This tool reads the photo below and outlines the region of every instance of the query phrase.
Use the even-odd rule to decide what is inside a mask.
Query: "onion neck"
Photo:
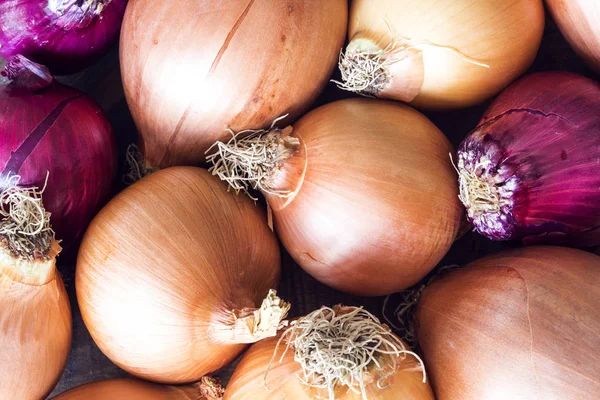
[[[88,27],[94,19],[102,15],[104,8],[113,0],[48,0],[46,10],[57,18],[56,21],[57,25],[67,30],[82,28]]]
[[[18,282],[22,284],[34,286],[41,286],[50,282],[55,279],[56,273],[56,256],[60,253],[61,248],[57,240],[52,240],[49,250],[45,257],[32,258],[28,258],[17,256],[4,245],[0,246],[0,287],[9,282]],[[3,238],[0,242],[4,242]]]
[[[0,87],[11,85],[25,88],[33,92],[44,88],[48,86],[52,83],[53,79],[48,69],[45,67],[32,61],[21,55],[17,55],[8,59],[0,58]]]

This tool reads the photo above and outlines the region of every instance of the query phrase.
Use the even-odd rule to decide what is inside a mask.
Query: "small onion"
[[[293,322],[291,327],[278,338],[270,338],[255,344],[248,350],[234,372],[224,396],[224,400],[251,400],[258,399],[281,400],[287,399],[302,400],[307,399],[352,400],[434,400],[433,393],[426,380],[421,361],[415,354],[406,349],[405,344],[374,316],[361,308],[336,306],[332,308],[324,307]]]
[[[596,72],[600,73],[600,2],[593,0],[546,0],[550,11],[561,31],[571,45],[575,50]]]
[[[265,194],[273,212],[277,232],[286,248],[300,266],[323,283],[352,294],[373,295],[388,294],[410,286],[427,274],[444,256],[456,237],[460,224],[461,212],[454,172],[448,156],[453,150],[447,139],[425,116],[405,105],[366,99],[349,99],[328,104],[309,113],[291,127],[251,133],[242,132],[227,144],[218,143],[216,152],[208,158],[214,165],[210,170],[239,190],[244,190],[251,186],[259,189]]]
[[[352,2],[348,35],[350,42],[339,60],[343,81],[338,84],[346,90],[409,102],[417,107],[436,108],[449,108],[464,107],[478,103],[494,95],[525,71],[533,62],[540,44],[544,27],[544,12],[542,0],[455,0],[444,2],[436,0],[356,0]]]
[[[143,378],[164,383],[185,383],[194,381],[232,361],[249,343],[274,335],[289,306],[268,290],[278,284],[280,269],[280,255],[276,238],[267,226],[265,214],[249,200],[228,193],[226,187],[204,170],[192,167],[176,167],[160,171],[137,182],[111,200],[92,222],[84,238],[77,260],[76,277],[77,295],[83,319],[95,342],[110,359],[126,371]]]
[[[600,258],[592,254],[573,249],[540,246],[514,250],[493,255],[441,276],[424,290],[416,311],[416,324],[418,339],[438,400],[459,400],[554,399],[589,400],[597,398],[600,391],[600,359],[597,354],[600,344]]]
[[[207,378],[203,378],[201,382],[187,386],[163,386],[146,382],[129,379],[118,379],[101,381],[79,386],[52,398],[52,400],[218,400],[222,399],[223,390],[219,382],[213,379]]]
[[[121,67],[126,97],[141,137],[141,146],[149,168],[196,164],[204,161],[204,152],[216,141],[230,137],[226,129],[240,130],[249,127],[266,127],[275,118],[288,112],[292,119],[303,113],[323,89],[335,66],[337,53],[343,45],[347,22],[347,0],[312,1],[306,0],[217,0],[201,1],[193,0],[163,1],[131,0],[127,9],[121,39]]]

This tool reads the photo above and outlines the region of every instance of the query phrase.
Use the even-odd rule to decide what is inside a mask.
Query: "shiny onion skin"
[[[192,167],[174,167],[157,172],[132,185],[111,200],[92,222],[85,236],[78,256],[76,272],[76,289],[83,320],[96,344],[116,364],[133,375],[163,383],[186,383],[195,381],[231,362],[254,338],[236,328],[235,315],[238,322],[245,322],[244,310],[258,308],[270,289],[277,286],[280,270],[280,255],[276,238],[267,226],[266,216],[250,199],[228,193],[225,186],[205,170]]]
[[[591,246],[600,244],[600,173],[598,168],[600,155],[600,84],[579,75],[563,72],[544,72],[527,76],[511,86],[488,108],[478,127],[463,140],[458,151],[458,168],[460,173],[461,197],[467,208],[469,220],[478,232],[491,239],[502,240],[524,238],[527,243],[563,243],[575,246]]]
[[[564,36],[579,55],[598,73],[600,73],[600,2],[587,0],[546,0],[549,10]]]
[[[3,246],[0,251],[0,399],[38,400],[45,398],[52,390],[58,381],[65,367],[71,346],[72,326],[69,300],[62,280],[56,269],[56,255],[61,248],[55,240],[52,245],[52,254],[49,260],[45,261],[38,260],[33,262],[18,260],[8,253]]]
[[[600,388],[600,359],[597,354],[600,343],[600,258],[592,254],[573,249],[540,246],[518,249],[492,255],[441,276],[425,289],[418,305],[416,328],[425,363],[438,400],[550,400],[589,400],[597,398]]]
[[[0,56],[7,57],[21,54],[39,63],[46,65],[54,73],[66,74],[76,72],[95,62],[106,53],[118,36],[127,0],[1,0],[0,8]]]
[[[204,161],[204,152],[216,141],[230,138],[227,128],[237,131],[249,128],[268,127],[274,119],[288,113],[291,121],[305,111],[321,92],[335,67],[338,53],[343,45],[347,22],[347,0],[310,1],[306,0],[251,0],[165,1],[131,0],[127,9],[121,37],[121,68],[126,97],[141,137],[141,147],[150,168],[162,168],[174,165],[194,165]]]
[[[442,2],[434,0],[354,0],[351,5],[348,35],[350,42],[340,63],[342,71],[349,66],[349,73],[366,69],[354,67],[361,63],[361,56],[374,55],[369,58],[373,61],[379,57],[378,64],[383,67],[373,69],[375,75],[367,75],[364,93],[407,102],[419,108],[448,109],[465,107],[479,103],[493,96],[524,72],[533,62],[540,44],[544,27],[544,12],[542,0],[457,0]],[[360,80],[346,79],[347,90],[359,89]]]
[[[206,386],[204,382],[186,386],[164,386],[142,381],[130,379],[115,379],[91,383],[79,386],[52,398],[52,400],[218,400],[222,398],[221,396],[215,396],[211,395],[211,388]]]
[[[48,174],[48,184],[44,193],[44,206],[51,214],[52,225],[64,247],[75,245],[82,235],[93,216],[109,197],[116,169],[116,146],[113,131],[102,110],[87,95],[55,82],[44,88],[34,91],[13,82],[7,85],[0,85],[0,190],[4,189],[6,176],[16,174],[21,176],[20,186],[43,186]]]

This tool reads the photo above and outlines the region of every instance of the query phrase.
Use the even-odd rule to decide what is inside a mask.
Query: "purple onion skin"
[[[549,243],[586,247],[600,244],[600,84],[579,75],[563,72],[544,72],[530,75],[513,84],[499,96],[486,112],[478,127],[473,130],[459,146],[458,155],[459,173],[469,172],[494,190],[502,201],[501,206],[488,212],[476,213],[473,199],[466,202],[469,219],[477,231],[490,239],[499,240],[523,239],[526,244]],[[461,184],[461,197],[465,190]]]
[[[104,55],[119,34],[127,0],[85,0],[0,0],[0,56],[7,58],[20,53],[32,60],[47,66],[54,74],[66,74],[76,72],[92,64]]]
[[[43,186],[48,172],[48,183],[42,198],[45,208],[51,212],[51,223],[64,248],[76,245],[96,212],[108,200],[116,170],[116,144],[111,126],[100,108],[87,96],[73,89],[54,82],[42,89],[33,92],[28,88],[14,83],[0,86],[0,191],[6,187],[6,176],[16,174],[21,176],[20,186]]]

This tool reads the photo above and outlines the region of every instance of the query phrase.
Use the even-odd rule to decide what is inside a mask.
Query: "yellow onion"
[[[129,373],[150,380],[167,383],[185,383],[198,380],[204,375],[229,363],[250,343],[274,334],[290,306],[280,300],[271,289],[277,285],[280,271],[280,258],[277,240],[268,227],[264,213],[249,200],[228,193],[226,187],[204,170],[192,167],[173,167],[153,174],[132,185],[113,199],[94,219],[85,235],[77,260],[76,279],[77,295],[83,319],[92,337],[101,350],[114,362]]]
[[[200,382],[192,385],[184,386],[163,386],[151,383],[130,379],[119,379],[100,381],[79,386],[52,398],[52,400],[218,400],[222,399],[223,389],[218,381],[210,378],[203,378]]]
[[[339,60],[343,82],[339,82],[339,87],[360,93],[409,102],[417,107],[436,108],[449,108],[464,107],[478,103],[494,95],[525,71],[533,61],[541,41],[544,25],[544,13],[542,0],[456,0],[441,2],[437,0],[354,0],[351,7],[348,34],[350,42]]]
[[[141,146],[149,168],[195,164],[204,161],[204,151],[215,142],[229,137],[227,128],[238,130],[250,127],[266,127],[276,117],[289,112],[291,120],[302,114],[321,92],[335,67],[338,53],[343,45],[347,23],[347,0],[312,1],[308,0],[212,0],[204,1],[190,0],[168,1],[130,0],[123,23],[120,52],[121,67],[126,97],[141,137]]]
[[[426,365],[438,400],[459,400],[472,399],[483,400],[534,399],[589,400],[597,398],[600,391],[600,359],[597,354],[600,344],[600,257],[578,250],[556,247],[531,247],[508,251],[487,257],[441,276],[425,289],[416,310],[416,330]]]
[[[255,344],[247,351],[232,376],[224,396],[224,400],[251,400],[258,399],[281,400],[287,399],[302,400],[306,399],[353,400],[434,400],[433,394],[418,356],[406,349],[405,344],[374,316],[362,308],[336,306],[332,308],[324,307],[293,322],[291,327],[277,338],[270,338]]]
[[[451,164],[449,155],[453,150],[445,136],[422,114],[403,104],[365,99],[349,99],[328,104],[309,113],[291,127],[267,131],[241,132],[228,143],[218,143],[216,152],[208,158],[214,165],[210,170],[229,183],[235,190],[260,189],[266,196],[272,210],[276,230],[285,247],[299,265],[318,280],[337,289],[355,294],[370,295],[388,294],[412,285],[429,272],[447,252],[458,232],[462,210],[457,195],[456,174]]]
[[[49,394],[57,383],[66,364],[71,345],[72,325],[69,300],[62,280],[56,268],[56,257],[61,249],[49,224],[50,216],[41,205],[41,192],[36,188],[18,188],[18,179],[11,179],[0,197],[0,399],[39,400]]]
[[[574,49],[593,69],[600,73],[600,3],[596,0],[547,0],[548,8],[563,34]]]

